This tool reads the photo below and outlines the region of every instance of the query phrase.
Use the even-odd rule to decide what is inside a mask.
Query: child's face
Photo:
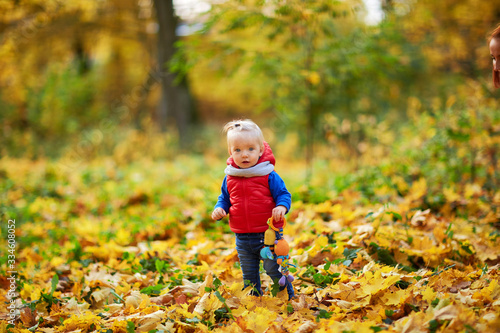
[[[242,132],[231,135],[228,141],[229,147],[228,146],[229,153],[233,159],[237,166],[243,169],[249,168],[256,165],[259,159],[263,152],[263,146],[260,145],[259,140],[249,133]]]

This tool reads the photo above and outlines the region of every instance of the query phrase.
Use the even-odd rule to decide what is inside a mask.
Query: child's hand
[[[282,205],[275,207],[272,212],[272,216],[274,221],[281,222],[283,219],[287,211],[287,208],[284,206],[280,206]]]
[[[213,211],[211,216],[213,220],[219,220],[225,217],[227,214],[221,207],[217,208]]]

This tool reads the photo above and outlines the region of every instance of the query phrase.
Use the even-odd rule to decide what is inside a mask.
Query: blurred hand
[[[284,206],[280,206],[282,205],[275,207],[272,212],[273,221],[280,222],[284,219],[284,217],[287,211],[287,208]]]
[[[212,217],[213,220],[219,220],[225,217],[228,214],[221,208],[216,208],[212,213],[211,217]]]

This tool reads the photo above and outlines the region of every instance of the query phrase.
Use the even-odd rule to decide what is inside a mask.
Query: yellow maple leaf
[[[362,292],[359,294],[363,296],[375,294],[382,290],[386,289],[401,279],[398,275],[392,275],[385,277],[385,278],[381,276],[381,270],[377,270],[373,276],[369,276],[372,274],[366,274],[366,282],[362,288]],[[369,273],[371,272],[366,272]]]
[[[40,299],[41,294],[41,290],[39,287],[28,284],[24,284],[24,285],[20,293],[20,296],[25,300],[36,300]]]
[[[131,288],[131,287],[127,282],[123,281],[115,288],[116,295],[117,294],[123,297],[123,296],[128,294],[130,292]]]
[[[50,261],[50,265],[54,267],[57,267],[65,263],[66,261],[63,257],[57,256],[58,257],[53,257]]]
[[[425,178],[420,178],[419,180],[413,183],[406,198],[404,198],[411,201],[416,200],[417,200],[423,197],[427,192],[427,183]]]
[[[327,237],[322,235],[315,240],[313,247],[312,247],[307,251],[310,256],[313,257],[319,252],[326,246],[328,245],[328,239]]]
[[[461,198],[462,197],[453,190],[455,189],[449,188],[444,188],[443,191],[443,193],[447,201],[451,203],[452,202],[459,201]]]
[[[386,292],[382,298],[382,301],[383,299],[385,305],[396,305],[396,306],[404,302],[408,296],[409,296],[407,291],[403,289],[402,289],[392,292]]]
[[[428,302],[428,304],[432,304],[431,303],[436,297],[436,293],[431,287],[427,286],[426,288],[421,294],[424,300]]]
[[[332,297],[343,300],[349,302],[351,302],[356,299],[357,295],[356,292],[357,288],[361,285],[357,282],[350,282],[346,284],[342,283],[338,285],[338,289],[340,289],[336,292],[332,293]]]
[[[127,329],[128,322],[125,320],[114,320],[111,327],[109,329],[113,332],[121,333],[125,333],[128,332]]]
[[[217,332],[222,333],[235,333],[244,332],[242,328],[239,326],[237,322],[233,322],[228,326],[224,326],[217,328]],[[174,331],[173,329],[172,332]]]
[[[204,318],[209,318],[209,320],[213,322],[215,318],[215,311],[223,306],[223,304],[217,296],[212,293],[208,293],[203,295],[194,309],[193,313],[198,314]]]
[[[497,279],[492,279],[488,286],[484,288],[473,294],[472,298],[475,299],[482,299],[491,302],[498,299],[500,296],[500,286]]]
[[[63,322],[63,326],[65,331],[72,331],[76,330],[87,331],[89,330],[91,326],[97,327],[102,322],[102,318],[88,311],[81,315],[75,315],[70,317]]]
[[[129,228],[120,228],[117,232],[114,238],[118,245],[126,245],[130,244],[132,238],[131,233]]]
[[[238,298],[241,298],[248,295],[251,291],[252,290],[252,286],[248,286],[247,288],[242,288],[244,287],[244,283],[242,282],[238,282],[230,285],[229,288],[228,288],[231,294]]]
[[[0,323],[0,332],[5,333],[3,332],[7,332],[7,328],[8,322],[6,320],[2,320]]]
[[[245,320],[247,324],[247,328],[257,333],[262,333],[266,331],[277,318],[277,313],[270,311],[266,308],[261,307],[257,307],[252,311],[245,316]]]

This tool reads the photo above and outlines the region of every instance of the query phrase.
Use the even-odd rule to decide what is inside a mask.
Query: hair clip
[[[233,126],[236,127],[242,126],[238,123],[237,123]]]

